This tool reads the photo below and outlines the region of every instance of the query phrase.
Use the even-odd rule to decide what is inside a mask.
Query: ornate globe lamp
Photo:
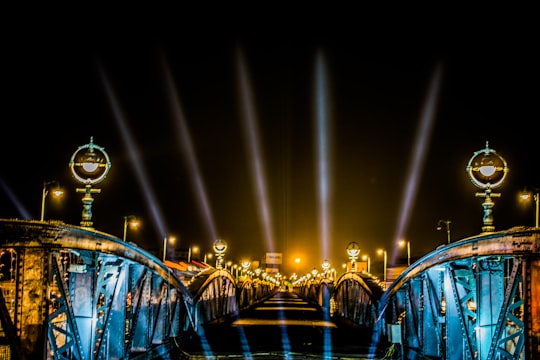
[[[484,201],[482,205],[484,210],[482,232],[493,232],[495,229],[493,222],[492,209],[494,205],[492,198],[500,197],[500,193],[493,193],[492,189],[500,186],[504,181],[509,170],[505,159],[490,148],[487,141],[484,149],[475,152],[469,161],[466,169],[472,183],[477,187],[485,191],[476,193],[476,197],[483,197]]]
[[[324,278],[330,277],[329,276],[330,266],[331,266],[330,262],[328,260],[324,260],[322,264],[321,265],[323,272],[323,274]]]
[[[91,228],[93,224],[92,220],[92,212],[91,208],[93,201],[92,193],[100,193],[101,189],[93,189],[92,186],[104,180],[110,170],[111,164],[108,155],[103,148],[93,143],[93,137],[91,137],[89,143],[81,146],[74,152],[69,163],[69,166],[73,175],[76,180],[85,186],[84,188],[77,188],[76,191],[80,193],[84,193],[82,200],[83,206],[81,226]]]
[[[227,249],[227,244],[224,240],[220,239],[219,239],[214,242],[213,247],[214,251],[216,254],[217,259],[216,260],[216,266],[218,269],[222,269],[223,259],[224,255]]]
[[[246,273],[250,267],[251,263],[251,262],[247,260],[243,260],[245,261],[242,261],[241,265],[244,273]]]
[[[351,271],[357,272],[356,271],[356,260],[360,254],[360,249],[357,243],[353,241],[348,244],[346,250],[349,257],[349,259],[351,263]]]

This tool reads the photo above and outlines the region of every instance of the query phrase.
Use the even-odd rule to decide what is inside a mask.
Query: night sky
[[[412,256],[418,258],[446,242],[446,232],[436,230],[438,219],[450,220],[452,242],[482,232],[482,199],[474,196],[478,189],[469,181],[465,168],[473,153],[488,145],[507,160],[510,171],[493,208],[496,231],[534,223],[534,207],[518,203],[517,194],[525,186],[540,187],[538,137],[538,29],[525,18],[508,23],[496,17],[480,20],[476,17],[418,22],[410,19],[376,21],[367,15],[335,17],[333,22],[273,16],[245,21],[230,17],[181,15],[178,19],[153,13],[150,17],[64,19],[35,16],[19,18],[10,35],[4,34],[2,80],[3,93],[1,147],[4,159],[0,177],[0,218],[39,219],[43,181],[57,180],[67,191],[60,204],[48,197],[45,217],[76,225],[81,221],[82,202],[68,164],[73,153],[91,138],[109,154],[112,168],[95,196],[92,219],[96,229],[122,238],[124,216],[134,214],[142,220],[142,227],[127,238],[145,249],[159,249],[166,234],[177,236],[179,249],[198,244],[208,253],[216,235],[230,245],[225,259],[259,259],[269,250],[282,252],[286,271],[318,268],[325,258],[338,268],[347,258],[345,247],[353,240],[376,262],[375,249],[383,247],[399,258],[404,251],[392,251],[398,236],[410,240]],[[322,230],[320,219],[317,120],[322,99],[317,97],[318,64],[323,71],[327,126],[322,137],[327,140],[328,184],[327,230]],[[244,69],[256,128],[270,230],[265,229],[253,176],[252,148],[244,130],[245,108],[240,69]],[[185,161],[186,138],[190,141],[194,162]],[[422,157],[413,160],[418,144],[423,144]],[[425,132],[419,130],[423,118],[431,119]],[[179,131],[178,108],[187,126]],[[200,183],[195,188],[193,169],[198,169]],[[210,211],[201,206],[201,188]],[[417,181],[408,180],[416,163]],[[122,122],[129,133],[131,142],[122,135]],[[301,256],[302,264],[297,268],[292,261]],[[427,103],[433,105],[431,116],[426,114]],[[275,245],[267,244],[269,231]],[[328,251],[320,244],[327,237]],[[210,213],[214,230],[207,226]]]

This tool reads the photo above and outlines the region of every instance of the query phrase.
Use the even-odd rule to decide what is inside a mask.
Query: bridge
[[[169,267],[147,251],[108,234],[91,229],[54,222],[0,219],[0,359],[163,359],[240,357],[294,358],[298,356],[317,358],[470,359],[537,359],[540,349],[540,229],[520,227],[503,231],[484,233],[439,248],[421,258],[409,267],[387,288],[376,278],[366,272],[348,272],[336,279],[305,280],[286,290],[277,282],[254,276],[237,279],[227,270],[216,268],[206,269],[186,281],[176,269]]]

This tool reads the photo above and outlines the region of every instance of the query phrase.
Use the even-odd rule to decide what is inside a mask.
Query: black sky
[[[115,120],[101,74],[110,82],[135,141],[169,233],[179,236],[182,246],[201,245],[209,251],[214,238],[208,240],[179,146],[164,79],[163,58],[169,66],[190,131],[219,236],[229,243],[230,258],[260,258],[266,250],[243,137],[236,65],[238,50],[245,58],[255,101],[277,250],[282,251],[287,265],[297,256],[307,259],[303,265],[310,268],[322,262],[319,246],[314,133],[314,70],[317,53],[324,54],[329,87],[332,155],[331,262],[337,265],[346,260],[345,246],[352,240],[359,243],[363,251],[372,255],[379,246],[391,250],[418,123],[435,66],[442,66],[442,82],[427,154],[404,235],[411,243],[413,256],[418,257],[446,242],[446,233],[436,230],[438,219],[450,219],[453,241],[480,233],[482,224],[482,204],[465,171],[468,160],[487,143],[507,160],[510,171],[493,208],[496,230],[533,224],[533,208],[523,209],[516,200],[518,191],[525,186],[540,186],[538,139],[538,27],[525,16],[511,19],[468,16],[443,20],[380,18],[329,15],[334,22],[301,19],[276,15],[244,22],[242,17],[195,17],[184,14],[177,19],[157,12],[146,18],[89,17],[64,19],[22,18],[4,36],[3,93],[1,151],[5,156],[0,177],[4,185],[0,195],[0,218],[25,218],[12,199],[16,199],[32,218],[38,220],[43,180],[58,180],[68,191],[61,206],[48,201],[47,217],[78,225],[83,207],[68,165],[72,153],[93,136],[95,143],[105,148],[112,161],[111,171],[95,197],[93,221],[96,229],[122,237],[123,216],[133,213],[142,219],[144,227],[128,236],[143,248],[159,248],[162,235],[152,216]]]

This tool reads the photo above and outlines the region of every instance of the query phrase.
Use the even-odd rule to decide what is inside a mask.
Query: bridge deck
[[[372,332],[334,322],[319,306],[301,299],[297,294],[289,292],[278,292],[263,302],[251,308],[240,313],[238,317],[226,322],[219,324],[204,325],[200,335],[184,343],[182,359],[233,358],[284,358],[288,359],[315,358],[339,359],[350,358],[358,359],[367,358]]]

